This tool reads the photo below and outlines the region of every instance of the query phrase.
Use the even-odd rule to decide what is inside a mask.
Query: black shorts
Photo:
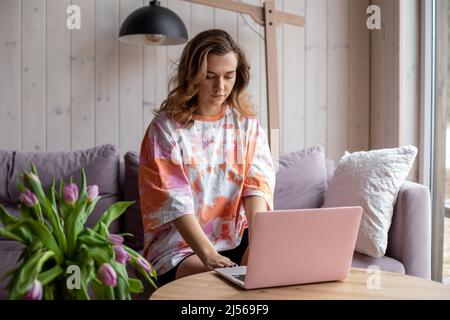
[[[227,257],[232,261],[238,264],[240,264],[242,258],[248,245],[248,228],[244,230],[243,236],[241,242],[239,246],[233,249],[225,251],[221,251],[220,254]],[[163,285],[175,280],[176,272],[182,261],[195,253],[193,253],[183,258],[175,267],[174,267],[162,275],[158,276],[157,281],[157,286],[160,287]]]

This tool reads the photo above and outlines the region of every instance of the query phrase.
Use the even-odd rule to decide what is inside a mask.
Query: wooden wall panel
[[[157,47],[153,46],[145,46],[144,50],[143,83],[143,130],[142,134],[144,134],[153,117],[152,111],[157,107],[156,103],[157,97],[156,93],[157,91],[157,78],[155,70],[157,69]]]
[[[236,41],[240,43],[249,62],[251,58],[250,81],[248,89],[251,94],[252,101],[254,102],[257,112],[260,113],[261,107],[261,85],[260,87],[261,70],[259,66],[261,63],[261,47],[263,44],[261,37],[264,38],[264,30],[248,16],[244,15],[238,15],[238,35]],[[260,0],[252,0],[247,2],[247,3],[260,6]],[[255,33],[255,31],[259,33],[259,35]]]
[[[119,104],[120,106],[119,95],[120,90],[119,83],[119,43],[117,39],[119,31],[119,0],[96,0],[95,33],[95,126],[95,145],[110,143],[119,145]]]
[[[202,31],[214,28],[214,8],[208,6],[195,4],[191,4],[190,16],[190,32],[189,37],[191,38]]]
[[[370,37],[369,29],[360,26],[365,26],[367,17],[366,10],[369,5],[369,0],[349,0],[349,64],[349,102],[348,125],[348,147],[349,151],[354,151],[367,150],[369,149],[370,93],[370,84],[369,80],[370,74],[370,43],[368,40]]]
[[[183,21],[185,25],[189,36],[190,34],[190,18],[191,4],[187,2],[183,1],[175,0],[168,0],[168,8],[177,14]],[[167,71],[167,75],[169,79],[175,76],[182,51],[185,46],[186,45],[179,45],[171,46],[167,47],[167,65],[166,63]]]
[[[227,31],[234,39],[237,39],[238,33],[238,20],[237,14],[226,10],[215,8],[214,9],[214,28],[222,29]]]
[[[328,14],[327,5],[328,1],[324,0],[307,0],[306,9],[306,82],[305,146],[307,147],[317,145],[326,146],[327,116],[327,93],[329,89],[327,81],[327,30]]]
[[[400,27],[403,32],[400,32],[400,65],[399,67],[400,71],[399,80],[400,84],[399,93],[399,145],[414,145],[419,147],[420,135],[420,36],[420,0],[402,0],[400,3],[401,8],[400,13]],[[417,181],[419,177],[419,156],[416,160],[414,166],[410,173],[409,179],[413,181]]]
[[[166,47],[136,46],[120,43],[117,38],[121,23],[133,10],[149,4],[146,0],[6,0],[0,2],[0,82],[0,134],[0,148],[50,151],[85,148],[105,143],[118,144],[122,156],[128,150],[139,151],[142,135],[153,117],[151,110],[158,108],[167,95],[167,82],[171,74],[171,63],[176,63],[184,46]],[[323,145],[328,156],[337,162],[345,150],[367,149],[369,145],[369,61],[369,33],[365,25],[368,0],[276,0],[277,10],[305,15],[307,25],[303,28],[289,25],[280,25],[277,30],[277,41],[280,117],[283,137],[282,148],[284,153],[296,151],[315,145]],[[254,30],[264,36],[264,29],[247,16],[243,17],[236,13],[178,0],[162,0],[160,4],[175,11],[185,22],[190,38],[202,31],[211,28],[222,28],[228,31],[244,49],[251,64],[251,80],[249,91],[259,112],[260,124],[267,130],[267,98],[264,42]],[[81,7],[81,30],[68,30],[65,25],[68,15],[65,10],[70,3]],[[249,4],[262,5],[265,0],[245,0]]]
[[[284,101],[282,108],[281,127],[285,138],[283,140],[283,152],[286,153],[300,150],[305,147],[305,131],[306,123],[305,119],[306,97],[306,84],[305,45],[306,35],[305,28],[300,28],[293,25],[285,25],[284,42],[287,49],[283,50],[283,56],[278,59],[285,61],[283,68],[283,82],[284,84],[282,94]],[[305,12],[306,0],[299,1],[285,1],[284,11],[304,16]]]
[[[394,72],[399,69],[398,60],[399,56],[398,33],[399,20],[398,7],[398,1],[384,0],[377,0],[370,3],[377,5],[381,8],[382,16],[382,26],[381,30],[373,30],[370,37],[371,45],[371,70],[370,74],[371,80],[371,99],[370,103],[371,107],[370,134],[370,149],[376,149],[390,147],[395,147],[399,145],[399,88],[398,73]]]
[[[80,6],[81,12],[81,30],[74,29],[70,31],[71,35],[71,149],[78,149],[87,148],[95,145],[95,99],[94,95],[95,75],[95,2],[90,0],[73,0],[72,4]]]
[[[21,1],[9,0],[7,1],[0,1],[0,148],[9,150],[22,149],[22,119],[21,96],[21,70],[22,66],[21,55],[21,49],[22,45],[21,36]]]
[[[26,151],[42,151],[46,150],[46,129],[47,125],[46,120],[46,75],[45,70],[46,66],[45,51],[46,36],[45,34],[46,6],[44,0],[31,0],[22,2],[22,31],[21,35],[22,45],[22,115],[23,135],[22,148]]]
[[[119,111],[119,143],[121,154],[129,150],[139,150],[140,142],[142,138],[143,128],[142,118],[143,112],[143,46],[131,45],[124,43],[120,43],[119,66],[120,64],[119,75],[120,106]],[[129,14],[138,8],[143,6],[143,0],[120,0],[120,25]]]
[[[327,86],[328,90],[327,101],[327,131],[326,144],[327,156],[333,159],[339,159],[343,154],[343,150],[348,150],[349,106],[349,24],[349,0],[336,0],[328,2],[328,24],[327,28],[328,40],[327,60],[328,65]]]
[[[70,128],[71,117],[70,116],[70,31],[65,27],[66,21],[66,15],[63,14],[70,4],[70,0],[47,0],[46,21],[46,70],[46,124],[47,122],[46,131],[47,151],[55,151],[70,150],[71,133]]]

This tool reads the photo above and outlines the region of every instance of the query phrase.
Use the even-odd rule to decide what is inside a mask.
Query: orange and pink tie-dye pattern
[[[268,211],[273,209],[273,194],[275,183],[275,171],[265,133],[256,119],[241,116],[237,110],[228,106],[219,117],[210,117],[194,116],[194,125],[189,128],[183,128],[164,113],[158,115],[152,120],[142,141],[140,154],[139,175],[140,201],[144,229],[145,255],[152,263],[160,275],[171,269],[187,255],[191,254],[192,250],[185,242],[171,221],[186,214],[195,214],[204,232],[219,252],[237,247],[240,243],[243,232],[247,224],[242,198],[248,196],[257,195],[265,199]]]

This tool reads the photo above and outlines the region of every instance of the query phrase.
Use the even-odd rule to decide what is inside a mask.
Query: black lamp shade
[[[131,13],[124,21],[119,32],[119,39],[124,42],[134,44],[165,45],[178,45],[186,42],[188,38],[188,34],[185,26],[182,20],[172,11],[159,5],[159,1],[152,1],[149,6],[140,8]]]

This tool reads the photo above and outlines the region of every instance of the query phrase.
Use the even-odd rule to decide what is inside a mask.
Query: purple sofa
[[[30,168],[29,164],[31,160],[36,166],[43,185],[46,190],[51,184],[50,177],[62,177],[68,182],[71,175],[79,185],[81,168],[85,169],[88,184],[98,184],[102,198],[98,203],[94,212],[88,222],[89,226],[114,202],[122,200],[137,201],[124,214],[121,220],[111,225],[110,231],[116,233],[131,233],[136,237],[128,239],[126,245],[141,251],[143,239],[137,180],[138,154],[134,152],[128,152],[121,161],[116,145],[103,145],[94,148],[64,152],[28,152],[0,150],[0,203],[12,213],[17,214],[19,192],[16,185],[16,180],[20,172]],[[393,222],[389,232],[389,241],[386,256],[379,258],[373,258],[355,252],[352,265],[361,268],[376,264],[382,270],[403,273],[430,279],[431,273],[431,265],[430,198],[428,189],[420,184],[405,182],[400,191],[395,208]],[[321,168],[317,159],[310,158],[305,159],[305,153],[301,152],[280,156],[280,169],[277,173],[277,184],[275,192],[275,209],[287,209],[286,204],[294,205],[292,193],[297,192],[296,200],[300,199],[303,203],[296,206],[320,207],[323,203],[323,195],[334,168],[333,161],[327,160]],[[9,270],[15,267],[21,248],[18,243],[0,238],[0,278]],[[10,278],[0,279],[0,299],[8,299],[5,287]],[[135,298],[147,298],[153,289],[147,287],[145,294]],[[299,169],[301,163],[301,175],[292,180]]]

